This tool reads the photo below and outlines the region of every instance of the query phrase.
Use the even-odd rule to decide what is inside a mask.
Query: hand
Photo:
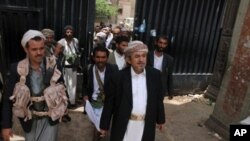
[[[100,133],[101,133],[100,137],[105,137],[107,135],[108,131],[106,130],[100,129]]]
[[[164,126],[164,124],[157,124],[156,126],[162,133]]]
[[[10,137],[13,137],[12,129],[10,128],[4,128],[6,129],[2,129],[2,136],[4,141],[10,141]]]
[[[83,99],[85,101],[89,99],[88,96],[84,96]]]

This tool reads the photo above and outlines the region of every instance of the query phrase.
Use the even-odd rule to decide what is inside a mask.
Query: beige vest
[[[64,114],[65,114],[67,110],[68,100],[65,90],[66,90],[64,85],[56,82],[58,81],[58,80],[62,74],[57,68],[56,63],[55,57],[53,56],[49,56],[51,57],[46,57],[46,69],[52,68],[53,69],[54,67],[54,72],[51,78],[50,82],[50,86],[45,89],[43,95],[44,96],[36,97],[32,97],[30,93],[30,89],[26,86],[25,81],[26,83],[26,76],[28,75],[29,71],[29,59],[27,58],[24,59],[19,62],[17,67],[17,71],[20,76],[20,81],[16,84],[13,93],[13,95],[9,98],[14,102],[12,111],[15,116],[22,118],[26,121],[32,119],[32,115],[41,116],[49,116],[54,121],[58,119],[61,119]],[[48,107],[48,111],[44,112],[35,111],[31,111],[29,107],[35,102],[42,102],[40,101],[45,101]]]

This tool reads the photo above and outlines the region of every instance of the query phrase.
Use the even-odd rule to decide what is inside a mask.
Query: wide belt
[[[131,120],[139,121],[143,121],[145,119],[145,115],[133,114],[131,114],[130,119]]]
[[[40,117],[49,116],[48,112],[42,112],[36,111],[32,111],[32,114],[37,116]]]
[[[40,96],[38,97],[31,97],[31,101],[34,102],[40,102],[45,100],[44,96]]]

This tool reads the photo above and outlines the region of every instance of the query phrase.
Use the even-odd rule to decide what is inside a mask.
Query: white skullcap
[[[24,47],[25,47],[28,41],[33,38],[37,36],[43,38],[45,40],[46,39],[44,35],[39,31],[35,30],[28,30],[23,36],[21,41],[21,45]]]
[[[98,37],[102,37],[100,38],[105,39],[107,35],[107,34],[103,32],[99,32],[95,35]]]
[[[146,46],[143,42],[136,40],[134,41],[133,41],[129,43],[127,48],[124,49],[125,56],[126,55],[127,55],[131,53],[139,51],[148,52],[148,49],[147,44]]]
[[[42,30],[41,31],[45,37],[51,36],[55,36],[53,35],[55,34],[53,30],[46,28]]]

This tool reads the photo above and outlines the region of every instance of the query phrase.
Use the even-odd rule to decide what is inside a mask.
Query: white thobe
[[[140,115],[144,115],[146,114],[147,98],[147,94],[146,77],[146,73],[145,69],[142,73],[138,74],[136,74],[132,68],[131,66],[132,84],[132,94],[133,104],[132,113],[130,114]],[[145,122],[143,119],[142,121],[136,120],[129,120],[127,127],[127,128],[123,141],[141,141],[144,129]]]
[[[69,97],[70,104],[75,104],[76,94],[77,78],[77,71],[74,71],[73,68],[64,68],[64,79],[67,90]],[[78,51],[75,50],[78,49],[78,40],[75,38],[73,38],[73,42],[72,40],[69,45],[66,40],[64,38],[59,41],[58,42],[64,46],[64,55],[69,55],[74,54]],[[70,65],[67,60],[66,62],[65,60],[65,65]]]
[[[119,52],[118,54],[116,50],[114,53],[114,54],[117,66],[118,66],[119,70],[123,69],[126,65],[125,56],[126,55],[120,55]]]
[[[92,97],[93,100],[97,100],[98,94],[100,93],[99,86],[95,73],[96,69],[97,69],[100,77],[102,83],[104,86],[104,80],[106,68],[105,68],[103,72],[101,72],[99,71],[96,66],[97,65],[94,65],[93,70],[93,80],[94,86],[93,90]]]
[[[159,57],[154,54],[154,68],[158,69],[158,70],[162,71],[162,67],[163,55],[162,55]]]
[[[92,98],[93,100],[97,100],[97,98],[100,92],[99,87],[99,85],[95,74],[96,68],[98,72],[102,83],[104,86],[104,80],[106,68],[105,68],[103,72],[101,72],[97,69],[96,65],[94,65],[93,70],[93,76],[94,90],[92,94]],[[93,110],[97,120],[98,120],[98,123],[100,123],[100,120],[103,109],[103,107],[99,108],[94,108],[93,106]]]
[[[111,33],[110,32],[107,38],[105,44],[107,49],[108,47],[109,49],[109,46],[111,42],[113,39],[113,34]]]

